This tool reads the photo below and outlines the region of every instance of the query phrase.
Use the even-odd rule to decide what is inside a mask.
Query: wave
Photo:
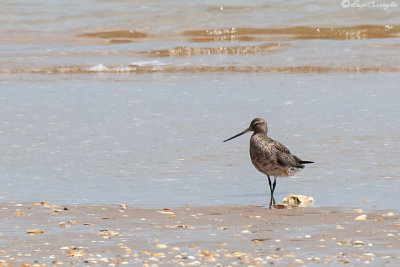
[[[130,30],[129,31],[125,30],[124,31],[120,30],[121,31],[104,31],[88,33],[79,34],[78,37],[94,38],[107,39],[110,44],[127,43],[133,42],[134,40],[138,39],[142,39],[148,37],[148,34],[146,33]]]
[[[160,57],[183,56],[189,56],[212,55],[250,55],[266,53],[266,52],[281,48],[281,47],[288,46],[288,44],[271,43],[264,44],[257,45],[237,46],[230,46],[206,47],[193,47],[185,46],[175,47],[170,49],[156,50],[149,50],[140,53],[152,56]]]
[[[400,67],[340,67],[318,66],[285,66],[275,67],[253,66],[175,66],[159,64],[148,64],[138,65],[132,64],[121,66],[106,66],[102,64],[98,64],[93,66],[62,66],[27,70],[19,68],[18,69],[0,70],[0,73],[7,74],[25,73],[38,74],[81,74],[104,73],[126,73],[139,74],[162,73],[210,73],[214,72],[229,73],[270,73],[274,72],[293,73],[357,73],[380,72],[400,72]]]
[[[148,34],[141,32],[130,30],[128,31],[104,31],[100,32],[86,33],[78,35],[78,36],[83,37],[100,38],[104,39],[115,38],[144,38],[148,36]]]
[[[205,40],[212,41],[235,40],[239,40],[243,37],[248,38],[255,38],[255,36],[268,36],[272,35],[277,36],[286,36],[292,39],[321,39],[344,40],[364,39],[381,38],[400,38],[400,26],[396,25],[360,25],[356,26],[334,27],[319,27],[301,26],[281,28],[268,28],[264,29],[260,28],[231,28],[212,30],[203,30],[185,31],[183,35],[193,38],[190,40],[201,42]]]
[[[246,27],[198,30],[192,30],[172,33],[164,32],[159,35],[130,30],[106,31],[95,32],[79,34],[78,37],[106,39],[111,43],[119,43],[132,42],[136,40],[144,39],[150,37],[154,40],[158,38],[167,39],[174,39],[182,36],[187,37],[189,42],[210,42],[233,41],[249,41],[262,40],[266,38],[277,37],[292,39],[320,39],[343,40],[353,40],[379,38],[400,38],[400,25],[358,25],[356,26],[330,27],[304,26],[299,26],[279,28],[258,28]]]

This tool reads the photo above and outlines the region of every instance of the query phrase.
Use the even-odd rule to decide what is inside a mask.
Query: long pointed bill
[[[230,140],[240,136],[246,133],[252,131],[249,129],[247,129],[234,136],[223,141],[224,142],[226,142]]]

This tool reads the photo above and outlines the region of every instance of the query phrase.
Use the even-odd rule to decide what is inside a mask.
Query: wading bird
[[[258,171],[267,175],[271,196],[269,206],[270,208],[276,203],[273,195],[276,185],[276,177],[284,177],[292,175],[305,167],[304,164],[315,163],[311,161],[305,161],[292,154],[285,146],[267,136],[268,129],[267,124],[263,118],[256,118],[251,121],[249,128],[232,137],[225,140],[223,142],[228,141],[249,132],[254,132],[250,139],[250,157],[253,164]],[[270,176],[274,176],[274,180],[272,184],[271,182]]]

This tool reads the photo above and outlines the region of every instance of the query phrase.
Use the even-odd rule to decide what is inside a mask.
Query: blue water
[[[0,201],[48,201],[61,204],[102,204],[125,203],[135,206],[152,207],[229,204],[250,205],[264,205],[269,201],[266,179],[251,166],[248,154],[249,134],[225,144],[223,140],[246,128],[253,117],[264,117],[268,123],[270,136],[286,145],[293,153],[304,159],[317,162],[292,178],[279,179],[276,195],[277,202],[290,192],[314,196],[317,206],[332,206],[398,209],[395,199],[399,191],[400,126],[399,121],[399,63],[400,8],[371,8],[341,7],[341,1],[224,1],[217,4],[213,1],[190,2],[182,1],[54,1],[3,1],[0,13],[0,165]],[[132,37],[136,32],[142,37]]]
[[[264,117],[268,123],[270,136],[286,145],[293,153],[304,159],[316,161],[294,177],[278,179],[276,197],[279,201],[290,192],[314,196],[317,206],[373,207],[398,209],[395,200],[400,188],[398,163],[400,155],[398,105],[400,98],[396,85],[399,81],[399,75],[389,73],[347,74],[235,74],[214,73],[193,75],[178,74],[126,75],[103,74],[95,75],[31,75],[28,82],[3,82],[0,97],[2,108],[0,130],[2,197],[4,201],[35,201],[46,200],[56,203],[102,204],[125,203],[135,206],[153,207],[221,204],[260,205],[267,204],[268,197],[266,178],[251,165],[248,154],[249,134],[224,144],[221,141],[246,128],[253,117]]]

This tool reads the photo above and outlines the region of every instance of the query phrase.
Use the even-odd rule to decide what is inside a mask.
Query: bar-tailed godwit
[[[273,195],[276,185],[276,177],[284,177],[292,175],[305,167],[304,164],[309,164],[315,162],[302,160],[293,154],[283,145],[267,136],[268,129],[267,124],[264,119],[256,118],[251,121],[249,128],[232,137],[223,141],[225,142],[249,132],[254,132],[250,139],[250,157],[253,164],[258,171],[267,175],[271,196],[269,205],[270,207],[276,203]],[[270,176],[274,176],[274,180],[272,184],[271,182]]]

